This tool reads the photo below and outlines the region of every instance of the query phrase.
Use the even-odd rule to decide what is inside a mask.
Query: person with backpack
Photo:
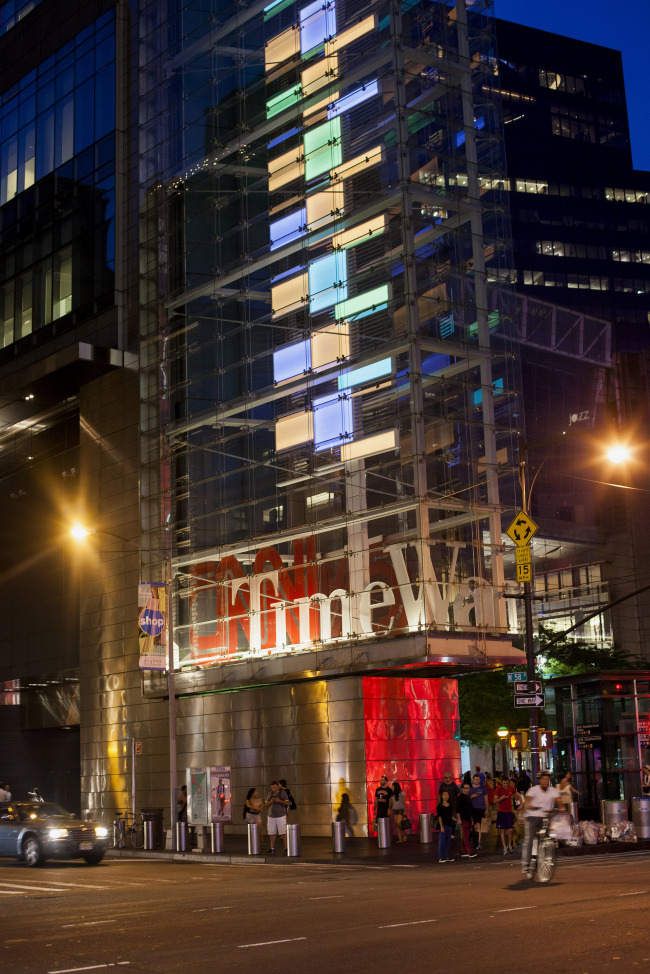
[[[286,813],[293,811],[297,809],[297,804],[294,797],[286,783],[286,779],[279,779],[280,786],[286,793],[289,800],[289,805]]]
[[[247,824],[262,824],[261,813],[264,806],[264,801],[257,791],[254,787],[249,789],[246,798],[243,810],[243,818]]]

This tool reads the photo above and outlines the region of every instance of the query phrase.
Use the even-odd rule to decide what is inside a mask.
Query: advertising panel
[[[224,766],[214,766],[209,768],[210,817],[212,822],[232,823],[231,776],[231,768]]]
[[[188,801],[187,819],[189,824],[196,825],[209,825],[208,810],[208,770],[204,767],[186,768],[186,777]]]

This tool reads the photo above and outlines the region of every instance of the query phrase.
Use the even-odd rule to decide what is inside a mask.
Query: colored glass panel
[[[310,312],[315,313],[337,304],[341,300],[345,301],[347,294],[347,262],[345,253],[338,252],[330,254],[311,263],[309,267],[309,282]]]
[[[342,161],[341,130],[340,118],[336,117],[321,125],[306,131],[304,136],[305,158],[305,177],[309,180],[340,165]]]
[[[353,108],[378,94],[379,90],[378,81],[373,81],[347,94],[336,101],[328,111],[328,118],[333,118],[345,112],[349,111]]]
[[[329,38],[336,34],[336,13],[334,3],[323,3],[323,0],[316,0],[312,4],[300,11],[300,47],[303,55],[322,45]]]
[[[343,389],[375,380],[383,377],[392,373],[392,358],[387,358],[360,368],[352,370],[338,378],[338,388]]]
[[[274,379],[276,383],[302,374],[311,368],[311,348],[308,340],[278,349],[273,352],[273,363]]]
[[[389,295],[389,289],[387,285],[383,285],[379,287],[350,299],[336,304],[335,315],[337,319],[348,318],[358,314],[369,309],[380,310],[381,306],[385,307],[387,303]]]
[[[306,233],[306,212],[304,208],[270,223],[271,250],[275,250],[300,237]]]
[[[316,449],[325,448],[353,434],[353,416],[352,401],[347,395],[334,398],[330,397],[314,400],[314,438]]]

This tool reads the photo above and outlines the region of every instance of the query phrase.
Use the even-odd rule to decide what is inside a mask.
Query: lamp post
[[[88,528],[78,523],[72,526],[70,533],[75,540],[81,541],[93,534],[104,534],[132,547],[141,552],[147,552],[160,558],[163,564],[164,580],[167,602],[168,686],[169,703],[168,708],[169,736],[169,784],[172,851],[176,850],[175,814],[177,797],[177,755],[176,730],[175,678],[173,640],[174,629],[173,610],[173,580],[171,558],[158,551],[143,546],[115,532],[102,528]],[[135,785],[133,785],[133,796],[135,805]],[[133,777],[135,781],[135,773],[133,769]]]
[[[500,726],[497,731],[497,735],[501,743],[501,768],[502,772],[506,771],[505,764],[506,766],[506,753],[505,740],[508,736],[508,728],[504,726]]]

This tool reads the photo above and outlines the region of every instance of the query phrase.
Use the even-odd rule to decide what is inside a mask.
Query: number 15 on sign
[[[517,582],[530,582],[532,579],[532,565],[529,563],[525,564],[516,564],[516,576]]]

